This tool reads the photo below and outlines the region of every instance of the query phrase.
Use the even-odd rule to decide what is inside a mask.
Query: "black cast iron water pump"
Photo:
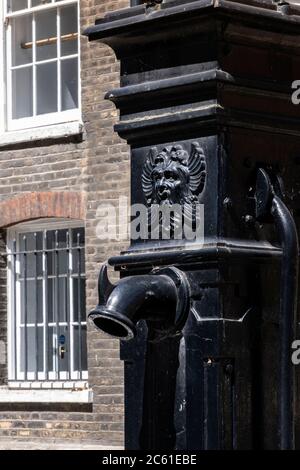
[[[300,370],[291,363],[291,341],[299,337],[300,309],[297,300],[299,250],[297,233],[300,229],[300,153],[299,110],[291,101],[291,83],[300,76],[300,42],[294,39],[300,35],[300,8],[293,4],[276,6],[276,2],[245,0],[166,0],[161,3],[132,0],[132,7],[108,14],[85,32],[91,41],[100,41],[112,48],[121,63],[121,86],[108,92],[106,96],[120,111],[120,119],[114,129],[131,147],[131,203],[145,205],[152,223],[152,204],[188,206],[188,222],[193,227],[199,219],[196,210],[198,202],[204,206],[204,230],[203,243],[166,239],[150,240],[148,226],[142,239],[132,238],[129,250],[109,259],[109,264],[122,273],[122,280],[114,287],[107,281],[106,268],[101,271],[99,305],[90,315],[96,326],[110,334],[129,341],[120,341],[120,359],[124,361],[125,449],[203,450],[220,449],[300,449],[300,402],[294,398],[300,394]],[[174,216],[170,232],[175,234],[183,219]],[[281,191],[280,178],[284,181],[285,195]]]

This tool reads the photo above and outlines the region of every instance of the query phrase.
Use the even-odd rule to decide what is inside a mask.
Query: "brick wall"
[[[85,210],[80,212],[85,217],[86,243],[87,311],[97,303],[96,286],[100,264],[113,254],[117,253],[127,245],[114,241],[99,241],[95,234],[97,205],[107,202],[117,205],[119,196],[129,195],[129,154],[127,145],[113,132],[113,126],[118,118],[114,105],[102,99],[107,90],[119,85],[119,66],[111,50],[102,44],[90,43],[83,36],[81,45],[82,106],[83,110],[84,134],[80,136],[0,147],[0,226],[9,225],[18,221],[18,215],[10,216],[12,212],[17,215],[23,200],[29,218],[39,214],[42,206],[35,206],[43,193],[57,200],[57,208],[61,214],[71,218],[71,198],[58,197],[56,193],[73,192],[85,206]],[[0,403],[0,441],[12,439],[15,447],[17,441],[48,443],[54,446],[56,442],[73,443],[77,441],[83,443],[101,443],[105,445],[123,444],[123,367],[119,357],[119,346],[117,341],[106,338],[88,327],[88,358],[89,380],[94,396],[92,407],[73,405],[61,405],[57,409],[52,405],[52,409],[41,404],[10,404]],[[108,11],[128,6],[130,0],[80,0],[81,20],[81,31]],[[0,339],[6,341],[6,271],[1,258],[0,263],[0,290],[1,296],[0,315]],[[2,384],[6,383],[7,369],[2,366],[0,370]],[[5,247],[5,229],[3,227],[0,248]],[[44,209],[43,216],[48,216]]]

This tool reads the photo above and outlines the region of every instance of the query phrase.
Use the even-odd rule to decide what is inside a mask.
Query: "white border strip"
[[[50,126],[44,126],[28,129],[23,130],[6,132],[0,135],[0,146],[12,145],[21,143],[30,142],[49,139],[62,138],[71,136],[81,134],[83,133],[84,129],[82,122],[76,121],[74,122],[58,124]]]
[[[0,403],[47,403],[92,403],[93,399],[93,395],[92,390],[88,389],[84,390],[65,390],[61,389],[45,390],[37,390],[33,389],[21,390],[16,390],[5,388],[0,388]]]

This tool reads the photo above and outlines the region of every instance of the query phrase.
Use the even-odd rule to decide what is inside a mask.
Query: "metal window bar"
[[[44,326],[43,330],[44,348],[44,362],[45,378],[48,382],[49,378],[49,367],[48,350],[49,346],[48,313],[48,281],[47,283],[48,275],[48,252],[46,248],[47,246],[47,233],[48,232],[44,231],[43,236],[43,282],[43,309],[44,313],[43,318]]]
[[[71,377],[71,359],[70,355],[71,339],[71,329],[70,325],[71,323],[70,300],[70,293],[69,291],[71,275],[70,262],[71,251],[70,250],[70,234],[68,229],[66,236],[66,251],[68,262],[67,275],[65,279],[65,322],[69,326],[67,330],[68,334],[68,339],[69,351],[66,351],[67,355],[67,359],[68,379],[72,378]]]
[[[27,250],[27,240],[26,236],[23,237],[24,245],[23,261],[24,271],[23,281],[24,303],[24,325],[23,329],[24,343],[24,370],[25,380],[28,380],[28,340],[27,317],[27,305],[28,301],[27,282],[27,255],[28,257]],[[20,323],[22,323],[22,313],[20,310]],[[22,352],[21,354],[21,361],[22,359]]]
[[[13,319],[12,323],[13,333],[13,349],[14,369],[14,379],[17,380],[17,367],[18,369],[17,360],[17,322],[16,295],[16,282],[14,282],[12,288],[12,292],[13,296],[12,300],[13,306]],[[12,246],[13,250],[12,259],[12,275],[14,280],[16,280],[16,265],[17,261],[16,248],[16,240],[13,240]]]
[[[53,357],[54,355],[56,366],[55,364],[56,379],[59,379],[60,375],[59,372],[60,368],[59,353],[59,340],[58,342],[59,334],[59,253],[58,248],[59,250],[58,237],[58,232],[56,229],[55,234],[55,248],[56,246],[55,255],[55,260],[54,264],[55,268],[55,283],[54,288],[55,302],[55,306],[54,310],[55,314],[55,330],[56,332],[55,339],[52,344],[54,349],[53,352]]]
[[[57,42],[56,40],[57,48],[57,100],[57,108],[58,112],[61,112],[62,105],[61,86],[60,79],[61,81],[61,69],[62,71],[61,62],[61,44],[62,40],[61,35],[61,10],[59,7],[57,10],[56,20],[57,26]]]
[[[35,312],[35,372],[34,370],[35,376],[35,380],[38,380],[38,255],[36,251],[37,249],[37,233],[34,233],[34,241],[35,251],[34,255],[35,263]]]
[[[79,35],[76,31],[75,33],[71,33],[63,35],[57,37],[53,37],[37,40],[35,42],[36,46],[43,46],[47,45],[56,44],[58,40],[59,37],[62,42],[71,41],[77,39]],[[33,47],[34,41],[29,41],[31,42],[21,43],[21,48],[24,49],[29,49]]]
[[[1,254],[10,258],[11,262],[12,288],[12,324],[13,356],[12,361],[14,373],[8,381],[62,381],[83,379],[83,354],[86,354],[86,343],[83,347],[82,336],[82,327],[86,325],[86,321],[82,321],[81,301],[83,292],[81,288],[82,280],[85,280],[85,274],[82,270],[81,254],[84,250],[84,246],[80,244],[80,233],[76,233],[77,243],[73,246],[70,242],[70,234],[67,229],[66,236],[66,242],[64,247],[59,247],[57,230],[55,234],[53,248],[47,248],[47,231],[44,231],[42,238],[43,242],[42,249],[38,249],[37,242],[37,233],[34,233],[34,245],[33,250],[27,249],[28,243],[26,235],[22,237],[24,250],[18,248],[16,240],[13,241],[11,252]],[[62,372],[59,360],[59,329],[64,325],[68,336],[67,361],[67,366]],[[71,317],[71,281],[77,279],[78,285],[76,294],[78,307],[77,317]],[[59,285],[60,279],[64,279],[65,293],[65,310],[64,317],[59,315],[61,306],[60,301]],[[54,293],[52,319],[49,322],[49,307],[48,303],[49,281],[54,282]],[[60,253],[66,253],[68,262],[66,272],[59,273],[59,259]],[[44,361],[39,361],[38,342],[39,338],[38,327],[43,331],[43,347]],[[28,308],[28,282],[34,283],[33,290],[33,313]],[[39,305],[38,281],[42,281],[43,287],[41,294],[43,308],[42,317],[39,321],[38,311]],[[34,350],[34,357],[29,357],[29,349],[28,332],[33,327],[33,340],[30,344],[30,351]],[[34,268],[32,274],[28,270],[29,255],[34,255]],[[78,353],[78,370],[72,369],[71,352],[74,358]],[[54,353],[55,361],[49,368],[49,347]],[[73,272],[71,268],[76,253],[77,258],[77,272]],[[53,351],[54,341],[49,342],[49,335],[53,338],[54,330],[56,339],[56,347]],[[49,255],[51,255],[54,262],[52,266],[52,272],[49,272]],[[40,258],[42,262],[42,274],[38,274],[38,264]],[[19,300],[16,293],[18,281],[21,285]],[[17,260],[23,263],[18,274],[17,269]],[[75,327],[78,327],[78,344],[75,340]],[[29,363],[34,370],[29,378]],[[43,372],[39,373],[39,364],[43,364]],[[53,334],[49,333],[52,327]],[[24,345],[21,351],[22,340]],[[20,358],[18,362],[18,353]]]
[[[78,285],[77,286],[77,299],[78,321],[78,368],[80,376],[80,379],[82,379],[82,359],[81,344],[82,340],[81,321],[81,279],[80,275],[81,271],[81,259],[80,238],[80,233],[77,233],[77,254],[78,258],[77,269],[77,275],[78,273],[77,281]]]
[[[32,18],[32,37],[33,41],[32,52],[32,61],[33,65],[32,72],[32,96],[33,112],[33,116],[37,116],[37,90],[36,92],[37,85],[36,87],[37,79],[37,68],[36,64],[37,58],[36,37],[36,30],[37,32],[36,23],[36,15],[37,14],[33,13]]]

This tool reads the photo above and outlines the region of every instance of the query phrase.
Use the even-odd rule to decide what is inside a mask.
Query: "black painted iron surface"
[[[288,359],[287,342],[281,343],[283,304],[295,305],[296,289],[285,288],[284,266],[288,264],[282,232],[278,223],[279,208],[268,206],[267,216],[261,220],[257,215],[256,182],[260,168],[267,171],[281,181],[284,190],[275,204],[284,204],[299,231],[300,199],[300,111],[291,101],[291,82],[300,78],[300,11],[294,6],[283,6],[274,1],[176,0],[168,2],[140,4],[109,14],[86,31],[90,40],[99,40],[112,47],[121,63],[121,87],[106,93],[120,111],[120,121],[114,128],[131,146],[131,202],[144,204],[151,208],[152,203],[189,204],[191,224],[195,222],[193,204],[197,202],[204,204],[204,246],[185,240],[150,240],[148,227],[142,240],[133,240],[127,251],[109,261],[125,277],[136,277],[137,284],[156,267],[175,267],[183,273],[188,283],[190,310],[176,335],[157,337],[157,329],[163,328],[160,315],[155,326],[144,313],[136,324],[137,334],[130,342],[121,342],[121,357],[125,365],[125,433],[127,449],[274,449],[294,446],[300,448],[299,370],[290,364],[291,375],[295,374],[293,393],[296,397],[294,410],[282,407],[284,383],[290,380],[281,369]],[[287,433],[296,439],[282,439],[282,416],[291,413]],[[299,326],[284,336],[289,340],[299,337]],[[295,310],[297,317],[289,320],[299,325],[299,306]],[[297,253],[293,252],[293,267],[298,264]],[[129,304],[125,292],[124,304]]]

